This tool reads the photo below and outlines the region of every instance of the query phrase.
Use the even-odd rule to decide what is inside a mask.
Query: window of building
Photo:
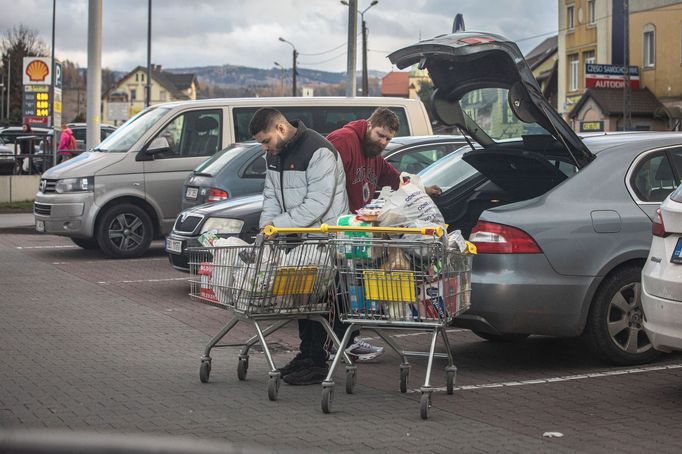
[[[587,51],[583,53],[585,65],[586,64],[592,64],[596,63],[595,51]]]
[[[578,54],[574,54],[569,56],[569,91],[578,91],[579,69],[579,58]]]
[[[651,68],[655,67],[655,29],[653,24],[648,24],[644,27],[643,40],[643,66],[646,68]]]
[[[596,23],[595,6],[595,0],[588,0],[587,5],[587,22],[589,25],[593,25]]]
[[[139,73],[136,73],[135,76],[135,81],[138,82],[139,80]]]
[[[574,29],[574,11],[575,9],[573,5],[567,7],[567,9],[566,26],[569,31]]]
[[[143,82],[145,81],[145,77],[144,73],[141,73],[140,76],[140,81]]]
[[[130,98],[131,102],[134,102],[136,99],[136,90],[135,88],[131,88],[130,91]]]

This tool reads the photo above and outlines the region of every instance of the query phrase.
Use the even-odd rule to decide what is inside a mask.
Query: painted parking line
[[[601,378],[620,375],[636,374],[678,369],[682,369],[682,364],[670,364],[672,365],[646,367],[627,369],[612,370],[601,372],[564,376],[518,381],[493,383],[474,385],[455,386],[453,390],[460,391],[477,390],[491,388],[500,388],[522,386],[563,382]],[[446,392],[446,387],[434,387],[433,390],[437,392]],[[409,389],[408,392],[413,393],[420,392],[419,388]]]
[[[434,333],[431,331],[421,331],[419,332],[410,333],[402,334],[390,334],[390,338],[400,338],[417,336],[430,335]],[[470,332],[470,330],[466,329],[449,329],[445,332],[449,334],[451,333]],[[364,340],[369,341],[381,340],[381,338],[377,336],[378,337],[363,337]]]
[[[105,262],[110,260],[104,258],[100,260],[96,260],[80,261],[81,260],[72,261],[52,262],[53,265],[71,265],[75,264],[96,263],[100,263]],[[153,258],[131,259],[119,259],[114,263],[128,263],[133,262],[156,261],[168,261],[168,259],[164,257],[160,258]]]
[[[20,250],[29,249],[80,249],[78,246],[74,245],[47,245],[43,246],[25,246],[27,247],[17,246],[16,248]]]
[[[132,280],[110,281],[98,281],[97,284],[106,285],[125,283],[154,283],[158,282],[179,281],[187,281],[191,279],[190,277],[184,277],[182,278],[175,278],[153,279]]]

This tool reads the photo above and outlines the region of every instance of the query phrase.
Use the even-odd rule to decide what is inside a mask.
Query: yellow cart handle
[[[359,232],[382,233],[411,234],[417,234],[441,237],[445,230],[441,227],[413,228],[387,227],[361,226],[331,226],[323,223],[319,228],[279,228],[269,225],[264,228],[263,233],[268,236],[276,234],[294,234],[317,233],[342,232]]]

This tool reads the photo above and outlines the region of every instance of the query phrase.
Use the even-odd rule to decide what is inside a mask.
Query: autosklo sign
[[[590,64],[586,64],[585,75],[586,88],[624,88],[625,84],[625,67],[620,65]],[[639,88],[639,71],[637,66],[629,66],[630,88],[636,89]]]

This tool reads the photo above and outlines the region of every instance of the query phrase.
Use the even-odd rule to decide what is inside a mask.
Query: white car
[[[682,186],[680,186],[663,201],[658,212],[658,218],[652,227],[653,239],[648,259],[642,273],[642,293],[641,297],[644,314],[644,326],[655,349],[666,352],[674,350],[682,350]]]

